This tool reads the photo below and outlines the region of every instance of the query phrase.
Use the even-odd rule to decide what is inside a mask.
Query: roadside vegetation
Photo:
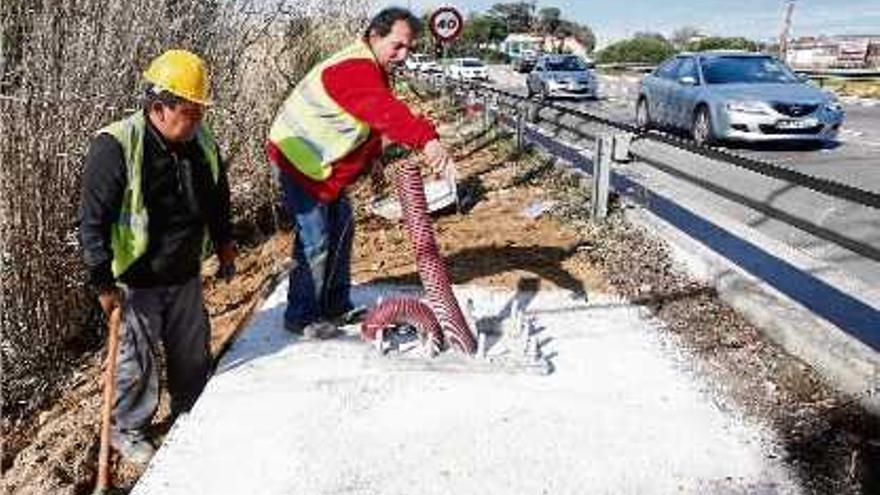
[[[817,82],[820,86],[831,90],[840,95],[867,98],[880,99],[880,79],[852,80],[837,78],[830,78],[821,80]]]
[[[140,107],[141,73],[148,61],[166,49],[181,46],[204,55],[212,72],[213,102],[207,117],[230,167],[236,235],[246,243],[258,241],[277,227],[275,184],[263,154],[263,144],[274,110],[289,90],[315,62],[351,39],[363,26],[370,6],[367,1],[319,0],[267,2],[252,0],[217,1],[171,0],[132,3],[122,0],[84,0],[76,2],[4,0],[0,12],[3,51],[0,80],[0,265],[2,330],[3,468],[10,461],[10,439],[33,424],[35,413],[56,399],[77,368],[103,344],[103,318],[85,282],[75,223],[83,161],[90,136],[102,126]]]
[[[637,33],[633,38],[616,42],[597,52],[596,58],[599,63],[634,63],[657,64],[681,51],[726,50],[758,51],[761,47],[754,42],[742,37],[699,37],[697,31],[690,28],[684,28],[673,34],[672,38],[668,39],[659,33]]]

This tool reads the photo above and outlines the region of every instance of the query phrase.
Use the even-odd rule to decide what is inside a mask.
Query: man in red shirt
[[[296,264],[290,273],[285,328],[310,338],[326,338],[337,334],[336,322],[350,315],[354,308],[350,298],[350,269],[353,232],[352,209],[345,192],[382,153],[383,140],[424,152],[429,165],[436,170],[452,166],[449,153],[439,140],[435,127],[430,121],[416,115],[392,93],[388,75],[409,55],[422,24],[409,10],[388,7],[372,19],[362,39],[338,52],[312,69],[291,93],[279,111],[271,128],[267,149],[269,158],[279,169],[285,207],[294,223],[295,237],[293,256]]]

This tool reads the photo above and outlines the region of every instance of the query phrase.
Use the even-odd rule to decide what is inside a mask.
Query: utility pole
[[[786,8],[781,32],[779,40],[779,57],[784,63],[786,60],[788,49],[788,42],[790,34],[791,23],[796,0],[788,0]]]

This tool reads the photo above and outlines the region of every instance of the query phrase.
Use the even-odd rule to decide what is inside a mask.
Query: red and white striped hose
[[[465,353],[472,354],[476,351],[476,342],[452,290],[449,272],[444,259],[440,255],[429,216],[423,182],[417,165],[414,161],[404,160],[398,168],[394,182],[403,213],[404,224],[415,252],[419,275],[426,292],[427,302],[433,312],[434,321],[439,323],[443,336],[452,346]],[[368,314],[362,327],[362,337],[373,340],[379,329],[404,322],[413,324],[422,336],[434,338],[430,323],[426,322],[416,299],[408,298],[394,298],[386,301]]]
[[[405,298],[395,298],[383,301],[369,312],[362,324],[361,335],[366,340],[375,340],[379,331],[391,326],[404,325],[409,325],[416,329],[417,333],[425,340],[432,352],[442,350],[445,342],[440,324],[432,311],[426,304],[415,298],[409,297]]]

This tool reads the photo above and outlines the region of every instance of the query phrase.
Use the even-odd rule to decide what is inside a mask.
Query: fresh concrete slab
[[[373,346],[360,341],[353,327],[344,339],[307,343],[280,329],[287,285],[281,285],[220,363],[219,369],[191,413],[179,420],[132,494],[256,493],[263,494],[430,494],[467,493],[506,494],[796,494],[802,492],[781,460],[782,454],[770,431],[716,405],[705,382],[690,371],[686,360],[653,321],[636,307],[608,295],[590,294],[589,302],[565,292],[520,293],[471,287],[455,288],[460,301],[473,300],[473,316],[480,322],[508,319],[514,301],[530,316],[544,356],[552,362],[552,373],[544,375],[478,366],[468,371],[468,357],[457,358],[462,368],[400,366],[404,357],[379,356]],[[400,291],[386,287],[360,287],[355,293],[360,302],[372,302]]]

